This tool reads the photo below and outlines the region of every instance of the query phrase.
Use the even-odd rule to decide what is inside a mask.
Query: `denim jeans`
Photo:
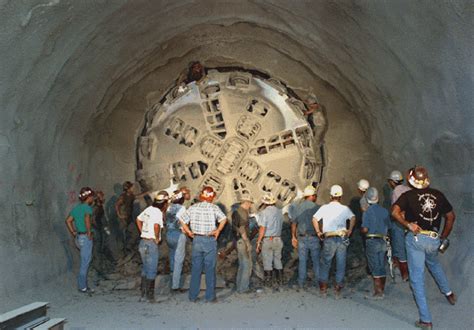
[[[77,280],[78,288],[81,290],[87,288],[87,276],[89,268],[90,263],[92,258],[93,240],[88,238],[88,236],[84,234],[80,234],[76,236],[76,245],[80,251],[80,259],[81,259],[79,272]]]
[[[317,282],[319,278],[320,258],[320,253],[321,247],[319,238],[316,236],[298,236],[298,256],[299,260],[298,267],[298,283],[301,287],[305,284],[307,276],[307,261],[310,253],[313,266],[314,278],[314,283],[318,283]]]
[[[181,276],[183,264],[185,257],[186,236],[179,230],[169,230],[167,233],[167,242],[169,249],[169,255],[170,267],[172,274],[172,289],[179,289],[182,285],[182,280]]]
[[[282,253],[283,243],[280,237],[275,237],[271,239],[269,238],[263,238],[262,249],[262,257],[264,269],[266,271],[270,271],[274,269],[280,270],[283,269],[281,258],[282,258]]]
[[[420,320],[423,322],[431,322],[432,318],[428,306],[425,291],[424,275],[425,263],[443,295],[451,293],[447,278],[437,257],[440,244],[439,238],[434,239],[425,235],[420,234],[416,236],[411,232],[407,234],[405,239],[408,259],[409,276],[410,282],[414,295],[416,303],[418,307]]]
[[[405,231],[403,227],[397,221],[392,221],[390,230],[391,236],[392,253],[394,257],[400,259],[398,260],[403,262],[407,261],[407,254],[405,244]]]
[[[236,285],[237,292],[241,293],[245,292],[249,290],[250,279],[252,272],[252,261],[251,256],[252,250],[248,251],[247,247],[243,239],[239,239],[237,242],[237,249],[239,264],[238,270],[237,274]]]
[[[320,272],[320,282],[327,283],[329,278],[329,272],[331,267],[332,259],[336,256],[336,285],[343,286],[346,264],[346,260],[347,248],[349,244],[349,238],[333,237],[324,239],[321,259]]]
[[[142,270],[141,275],[147,279],[152,280],[156,279],[158,264],[159,256],[158,245],[152,240],[141,239],[139,245],[139,251],[141,256],[142,262]]]
[[[385,240],[377,238],[371,239],[366,239],[366,252],[368,263],[369,268],[373,277],[375,278],[382,277],[386,277],[386,252],[387,248]]]
[[[217,242],[214,237],[200,236],[195,236],[193,240],[192,253],[191,282],[189,292],[189,301],[195,301],[200,293],[201,274],[204,269],[205,273],[206,285],[206,290],[205,297],[206,301],[211,301],[215,299],[216,269],[217,246]]]

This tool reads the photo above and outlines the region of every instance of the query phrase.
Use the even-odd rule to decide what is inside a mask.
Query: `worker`
[[[385,241],[390,225],[390,216],[388,211],[378,204],[379,198],[378,190],[374,187],[371,187],[367,190],[366,195],[369,206],[363,216],[361,228],[361,233],[365,235],[366,239],[366,252],[368,263],[372,276],[374,284],[374,293],[370,298],[377,299],[383,299],[386,280],[386,256],[387,246]]]
[[[213,204],[216,194],[213,188],[209,186],[204,186],[199,196],[200,202],[193,205],[186,210],[180,220],[184,231],[189,237],[193,239],[192,250],[191,280],[189,292],[189,300],[196,303],[200,291],[201,275],[204,267],[206,286],[205,300],[208,302],[217,302],[215,293],[216,275],[217,240],[227,221],[226,216],[217,205]]]
[[[432,329],[432,317],[428,307],[425,289],[424,271],[426,265],[439,288],[452,306],[456,303],[456,297],[450,288],[446,275],[438,259],[438,250],[445,251],[449,242],[448,237],[452,230],[455,220],[455,214],[452,206],[443,193],[430,187],[430,180],[427,169],[419,165],[409,170],[408,182],[413,189],[401,195],[393,206],[392,215],[404,228],[408,229],[405,239],[409,272],[409,279],[419,313],[419,320],[415,322],[415,326],[424,329]],[[442,217],[445,221],[441,232]]]
[[[323,248],[321,256],[321,261],[319,279],[320,294],[324,299],[327,295],[329,272],[333,258],[336,257],[336,273],[335,296],[338,300],[341,296],[341,291],[344,286],[347,248],[349,244],[349,239],[355,225],[355,216],[349,208],[341,203],[343,192],[342,186],[337,185],[333,185],[330,190],[330,202],[320,207],[313,216],[313,225],[318,236],[323,242]],[[346,223],[349,219],[349,229]]]

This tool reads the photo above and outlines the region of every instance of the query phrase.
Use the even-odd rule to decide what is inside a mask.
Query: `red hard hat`
[[[209,186],[205,186],[202,190],[200,194],[200,200],[203,201],[212,202],[216,195],[216,194],[213,188]]]

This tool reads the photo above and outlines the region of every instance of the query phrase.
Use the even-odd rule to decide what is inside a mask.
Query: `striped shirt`
[[[185,224],[190,224],[190,229],[194,234],[203,235],[207,235],[216,229],[216,222],[219,223],[227,219],[225,215],[217,205],[211,203],[205,202],[201,202],[190,206],[182,216],[181,219]]]

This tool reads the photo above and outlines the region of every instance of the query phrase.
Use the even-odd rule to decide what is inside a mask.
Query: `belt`
[[[213,235],[209,234],[200,234],[194,233],[194,236],[210,237],[214,236]]]
[[[439,234],[437,232],[433,231],[426,230],[422,230],[418,233],[422,235],[428,236],[435,239],[439,237]]]
[[[156,241],[156,239],[150,238],[141,238],[142,240],[155,241]]]
[[[78,235],[85,235],[88,233],[86,232],[77,232]]]
[[[271,242],[274,238],[278,238],[281,236],[264,236],[264,238],[269,239]]]
[[[309,234],[305,233],[307,234],[298,234],[299,237],[317,237],[317,235],[315,234]]]
[[[366,237],[368,239],[383,239],[386,237],[382,234],[367,234]]]
[[[347,230],[340,230],[336,231],[333,231],[324,233],[325,238],[336,237],[345,237],[347,233]]]

